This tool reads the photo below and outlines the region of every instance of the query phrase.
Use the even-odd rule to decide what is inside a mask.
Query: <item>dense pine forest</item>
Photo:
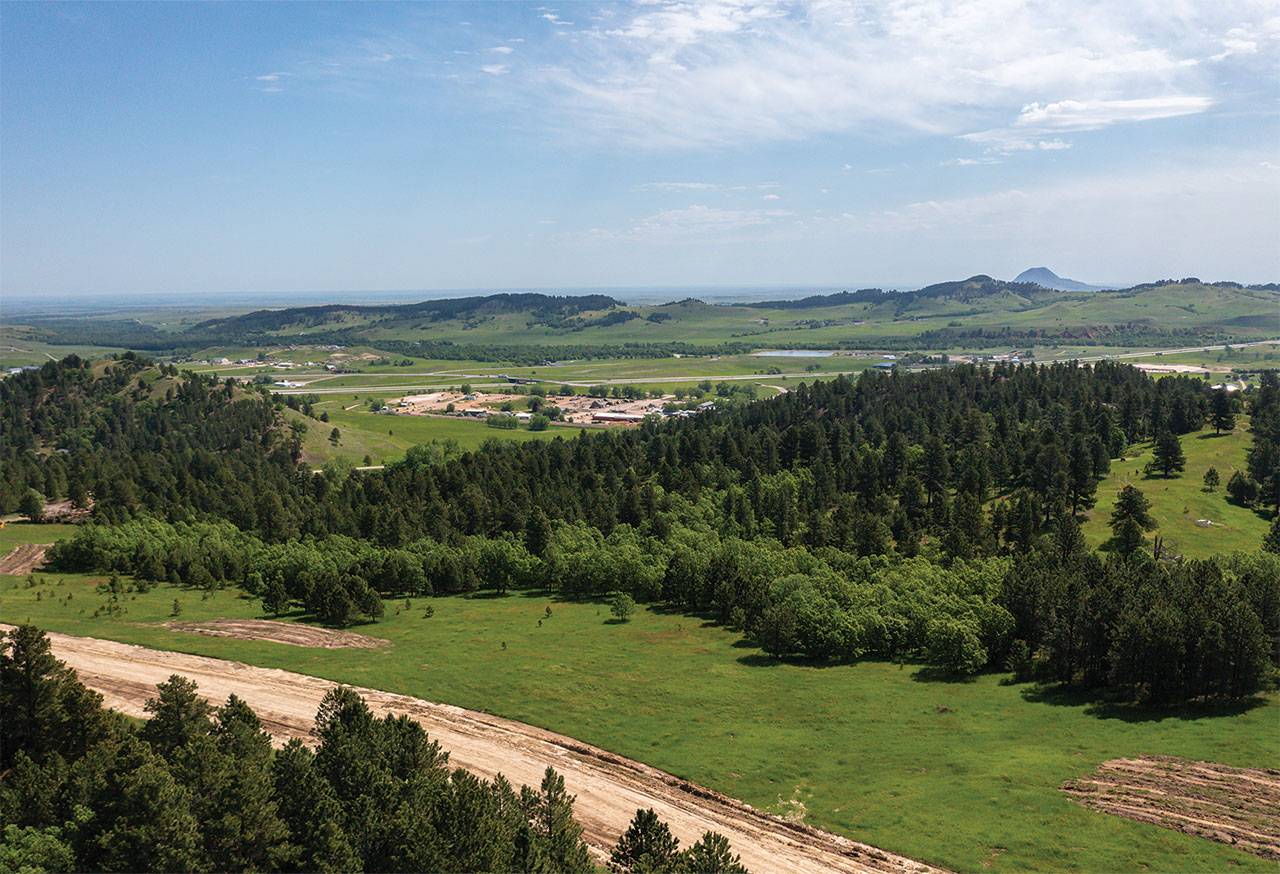
[[[495,443],[465,455],[434,444],[420,447],[384,471],[355,474],[340,466],[318,475],[300,466],[299,423],[284,426],[282,399],[125,356],[101,366],[70,358],[1,382],[4,510],[15,510],[31,491],[93,505],[95,520],[49,553],[54,565],[203,587],[241,586],[277,615],[299,607],[336,626],[380,615],[384,598],[537,588],[573,598],[629,599],[704,615],[738,630],[772,656],[827,661],[922,660],[948,675],[1007,669],[1134,700],[1156,703],[1247,696],[1280,665],[1280,537],[1273,531],[1266,551],[1184,562],[1144,536],[1152,525],[1140,490],[1127,490],[1110,519],[1115,535],[1101,553],[1086,549],[1078,516],[1093,506],[1098,481],[1134,442],[1156,441],[1158,476],[1177,469],[1178,437],[1236,415],[1239,401],[1188,376],[1153,379],[1125,364],[959,367],[912,373],[873,373],[798,386],[782,396],[717,414],[520,445]],[[1280,383],[1269,373],[1247,400],[1253,441],[1240,498],[1274,514],[1280,501]]]

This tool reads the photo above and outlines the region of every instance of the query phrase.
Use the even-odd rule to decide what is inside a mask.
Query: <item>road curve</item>
[[[355,687],[376,714],[404,714],[418,720],[450,755],[450,763],[489,779],[500,772],[515,784],[538,784],[548,764],[564,776],[568,790],[577,796],[576,811],[594,856],[602,862],[638,808],[652,807],[686,846],[709,829],[724,834],[754,874],[818,874],[822,872],[921,874],[941,869],[756,810],[746,804],[641,763],[543,729],[483,713],[377,690]],[[336,684],[321,678],[207,657],[150,649],[112,641],[49,633],[54,654],[77,671],[82,682],[103,695],[107,706],[134,716],[145,716],[144,702],[155,695],[155,685],[176,673],[195,680],[203,697],[220,704],[233,692],[252,706],[278,744],[295,737],[308,741],[316,710],[324,694]]]

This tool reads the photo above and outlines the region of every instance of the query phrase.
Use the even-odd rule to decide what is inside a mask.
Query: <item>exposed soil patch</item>
[[[568,791],[577,796],[576,811],[596,860],[603,863],[638,808],[653,808],[686,847],[711,829],[726,836],[754,874],[825,874],[839,871],[860,874],[923,874],[941,869],[799,823],[792,823],[665,772],[553,732],[479,712],[395,694],[356,687],[376,714],[404,714],[419,721],[450,755],[450,765],[463,767],[488,780],[500,772],[515,784],[537,785],[548,765],[563,775]],[[106,705],[135,716],[145,716],[144,702],[156,694],[156,684],[177,673],[195,681],[203,698],[221,704],[232,692],[252,706],[278,744],[294,736],[312,743],[309,733],[321,698],[335,683],[315,677],[199,656],[153,650],[110,641],[50,633],[53,653],[77,671],[82,682],[104,695]]]
[[[73,524],[81,522],[91,517],[94,501],[90,497],[87,506],[77,507],[69,500],[65,500],[46,503],[42,517],[43,521],[53,523],[69,523]]]
[[[1062,788],[1086,807],[1225,843],[1264,858],[1280,860],[1280,770],[1241,768],[1164,756],[1151,756],[1138,759],[1117,759],[1103,763],[1095,774],[1065,783]]]
[[[45,555],[48,545],[23,544],[13,548],[0,559],[0,574],[13,575],[27,574],[44,564]]]
[[[349,648],[374,648],[388,644],[386,640],[356,633],[313,627],[299,624],[265,620],[218,619],[201,622],[177,622],[165,623],[164,627],[173,630],[210,636],[275,642],[299,646],[330,649]]]

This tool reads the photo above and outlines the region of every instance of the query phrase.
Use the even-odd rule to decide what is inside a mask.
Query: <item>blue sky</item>
[[[1019,2],[1008,0],[777,3],[739,2],[613,4],[5,3],[0,20],[0,292],[12,302],[78,294],[166,294],[182,301],[213,300],[220,293],[352,290],[729,285],[911,286],[983,272],[1005,278],[1039,264],[1084,281],[1127,283],[1174,275],[1262,282],[1280,279],[1280,9],[1276,2]]]

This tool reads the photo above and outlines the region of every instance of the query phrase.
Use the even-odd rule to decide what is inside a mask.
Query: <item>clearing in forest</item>
[[[1264,858],[1280,860],[1280,770],[1231,767],[1210,762],[1192,761],[1169,756],[1151,756],[1138,759],[1117,759],[1103,763],[1094,774],[1065,783],[1062,788],[1085,807],[1225,843]]]

